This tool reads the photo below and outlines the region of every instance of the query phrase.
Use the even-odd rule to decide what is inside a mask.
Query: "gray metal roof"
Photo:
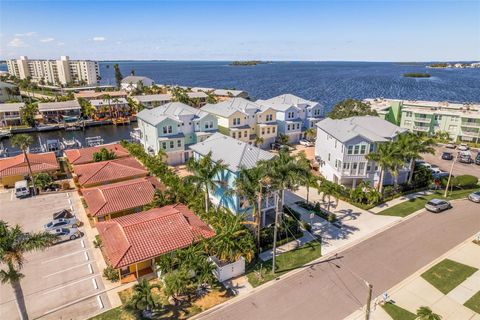
[[[344,119],[335,120],[330,118],[327,118],[317,123],[317,127],[326,132],[337,139],[342,142],[348,141],[357,136],[361,136],[373,142],[384,142],[390,140],[399,134],[407,131],[407,129],[403,129],[381,118],[373,116],[359,116],[357,117],[352,117]]]
[[[0,112],[19,112],[21,108],[25,106],[25,103],[21,102],[17,103],[4,103],[0,104]]]
[[[172,95],[170,94],[154,94],[152,95],[142,95],[132,96],[132,99],[134,99],[141,103],[142,102],[146,102],[165,101],[171,101],[172,97]]]
[[[215,89],[213,93],[218,96],[224,96],[229,97],[227,96],[237,97],[242,94],[247,92],[241,90],[219,89]]]
[[[171,102],[152,109],[145,109],[138,113],[137,116],[140,119],[150,124],[155,126],[167,118],[172,119],[176,121],[180,121],[180,116],[186,116],[190,115],[192,119],[201,118],[208,115],[208,113],[179,102]]]
[[[77,100],[68,100],[70,101],[54,102],[38,103],[38,110],[41,112],[47,111],[68,110],[76,110],[81,109],[81,107]]]
[[[249,169],[255,167],[259,161],[272,159],[275,155],[267,151],[261,149],[249,144],[224,135],[220,133],[215,133],[204,141],[191,146],[190,149],[202,155],[207,155],[210,151],[211,153],[212,160],[217,162],[222,160],[222,163],[227,165],[232,172],[236,172],[243,168]]]
[[[223,117],[228,117],[235,113],[235,112],[239,111],[245,114],[254,113],[262,108],[254,102],[252,102],[243,98],[233,98],[225,101],[214,104],[207,104],[201,108],[204,111]]]
[[[137,84],[138,81],[147,82],[154,82],[154,80],[144,76],[127,76],[121,80],[121,83],[132,84]]]
[[[92,99],[94,100],[90,100],[90,104],[96,107],[103,106],[108,106],[109,104],[107,99]],[[114,98],[110,99],[110,105],[114,106],[116,104],[126,104],[129,102],[124,98]],[[115,101],[118,100],[118,102]]]
[[[284,94],[265,100],[257,100],[257,104],[258,103],[264,106],[270,107],[278,111],[285,111],[289,108],[293,106],[297,106],[300,104],[305,104],[310,106],[314,106],[318,104],[318,102],[307,100],[299,97],[292,94]]]

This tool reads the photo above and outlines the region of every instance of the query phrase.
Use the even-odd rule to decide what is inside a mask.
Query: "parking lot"
[[[436,150],[434,155],[430,154],[423,154],[422,156],[424,161],[428,162],[428,163],[437,165],[442,171],[449,172],[453,161],[446,160],[442,160],[441,156],[443,152],[451,152],[455,157],[459,151],[456,149],[450,149],[440,146],[435,148]],[[458,161],[456,161],[454,166],[453,173],[454,176],[463,175],[467,174],[476,176],[476,177],[480,178],[480,166],[473,163],[469,164],[461,163]],[[478,150],[469,150],[473,160],[477,154]]]
[[[57,244],[44,251],[27,254],[25,264],[21,272],[25,275],[21,282],[30,319],[85,319],[110,307],[101,279],[101,276],[91,250],[92,243],[85,237]],[[76,208],[71,193],[58,193],[38,196],[34,198],[16,199],[11,190],[0,192],[0,219],[7,221],[11,225],[19,224],[25,232],[32,231],[43,231],[43,225],[52,219],[52,213],[65,208],[72,209],[75,214],[80,208]],[[3,319],[19,319],[13,293],[10,285],[0,285],[0,313]],[[81,232],[84,227],[80,227]]]

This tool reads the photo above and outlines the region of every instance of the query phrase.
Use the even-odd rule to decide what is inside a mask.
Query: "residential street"
[[[373,298],[378,296],[480,230],[480,206],[466,200],[454,202],[454,208],[440,214],[423,212],[339,254],[336,260],[317,263],[302,271],[265,288],[243,299],[204,314],[198,318],[205,319],[323,319],[331,320],[344,318],[365,304],[367,296],[367,287],[361,279],[365,279],[373,285]]]

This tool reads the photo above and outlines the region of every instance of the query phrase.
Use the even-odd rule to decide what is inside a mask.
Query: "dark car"
[[[443,152],[441,158],[444,160],[453,160],[454,157],[452,153],[450,152]]]
[[[460,163],[464,163],[469,164],[473,162],[473,161],[470,155],[466,154],[462,154],[461,156],[460,154],[459,161]]]
[[[477,154],[477,155],[475,159],[475,163],[476,165],[480,165],[480,152],[478,153]]]
[[[64,209],[57,212],[53,213],[53,220],[61,219],[61,218],[65,219],[69,219],[74,217],[74,215],[71,211],[67,209]]]

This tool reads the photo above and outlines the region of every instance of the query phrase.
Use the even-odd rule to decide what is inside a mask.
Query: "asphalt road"
[[[440,169],[446,172],[449,172],[451,167],[452,161],[444,160],[441,159],[442,152],[451,152],[455,157],[459,151],[456,149],[449,149],[441,146],[435,148],[435,154],[422,154],[423,160],[431,164],[438,165]],[[467,174],[476,176],[480,179],[480,166],[473,163],[467,164],[456,161],[454,166],[453,173],[454,176]],[[477,150],[470,150],[471,157],[474,159],[477,154]]]
[[[365,279],[373,285],[375,297],[384,292],[465,240],[480,230],[480,205],[465,200],[455,202],[453,209],[440,214],[424,212],[395,226],[340,253],[336,259],[317,263],[306,269],[252,294],[245,298],[216,310],[204,313],[201,319],[326,319],[331,320],[344,318],[366,304],[367,292],[366,284],[360,279]]]

